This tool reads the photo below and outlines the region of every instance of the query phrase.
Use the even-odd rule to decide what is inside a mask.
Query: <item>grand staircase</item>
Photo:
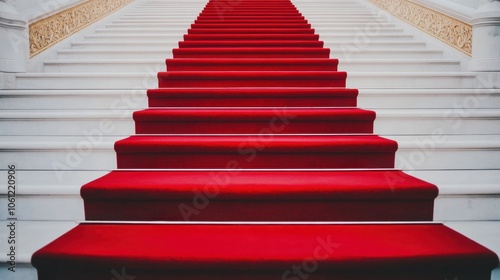
[[[68,278],[67,273],[78,272],[80,279],[110,279],[123,268],[139,278],[152,279],[173,269],[179,279],[206,277],[282,277],[290,267],[312,257],[321,237],[329,246],[311,276],[322,278],[337,270],[339,279],[393,279],[412,276],[416,279],[490,279],[489,270],[499,264],[495,255],[446,227],[421,221],[441,221],[494,251],[500,251],[493,235],[499,232],[499,145],[499,90],[484,76],[462,71],[461,61],[441,49],[418,39],[364,1],[292,1],[307,20],[297,19],[296,10],[284,1],[268,2],[246,1],[218,6],[217,0],[194,22],[206,2],[137,1],[125,15],[104,24],[45,61],[43,73],[18,74],[12,89],[1,90],[2,165],[16,165],[19,178],[17,219],[20,239],[36,233],[39,239],[21,242],[18,262],[29,264],[32,253],[76,225],[75,221],[220,221],[269,222],[273,224],[135,224],[81,224],[34,257],[42,279]],[[328,221],[334,224],[283,225],[275,221]],[[35,278],[35,271],[26,267],[24,273]],[[295,253],[280,250],[297,245]],[[159,247],[146,254],[138,249]],[[219,24],[221,15],[230,25]],[[94,269],[89,275],[82,272],[90,267]],[[146,231],[149,238],[136,238]]]

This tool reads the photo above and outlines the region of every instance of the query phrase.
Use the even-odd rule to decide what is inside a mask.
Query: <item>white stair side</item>
[[[431,135],[436,132],[444,134],[455,135],[474,134],[478,135],[483,134],[500,134],[500,110],[488,109],[479,109],[461,112],[454,111],[449,109],[376,109],[377,116],[374,127],[374,132],[378,134],[389,135]]]
[[[468,170],[491,169],[500,169],[500,135],[450,135],[442,134],[439,128],[431,135],[423,135],[419,136],[409,135],[389,135],[386,137],[398,141],[398,150],[396,154],[396,162],[395,167],[404,170],[422,170],[435,169],[448,170],[459,169]]]
[[[90,60],[79,60],[61,59],[59,60],[47,60],[44,64],[44,70],[47,72],[60,72],[65,73],[69,72],[88,73],[93,73],[97,72],[104,73],[130,72],[134,73],[147,72],[151,72],[151,69],[162,69],[158,71],[166,71],[165,59],[112,59]]]
[[[8,110],[2,110],[0,114],[0,135],[62,135],[83,135],[87,132],[99,129],[105,125],[109,129],[107,135],[127,136],[135,132],[132,116],[133,110]],[[459,115],[450,110],[436,109],[376,109],[377,117],[374,127],[374,132],[378,134],[391,135],[430,135],[438,131],[443,134],[455,135],[470,134],[481,135],[500,134],[500,111],[496,110],[480,109],[467,112],[467,115]]]
[[[84,37],[85,42],[100,41],[119,41],[128,40],[138,42],[140,43],[154,40],[155,41],[165,42],[166,43],[177,42],[183,39],[184,33],[180,33],[176,34],[155,35],[145,34],[89,34]]]
[[[73,42],[70,49],[115,49],[119,48],[124,49],[133,49],[142,50],[146,51],[150,49],[169,49],[176,48],[179,46],[178,42],[183,40],[182,36],[178,36],[177,40],[163,41],[129,41],[131,40],[123,41],[81,41]]]
[[[463,115],[470,111],[480,108],[487,109],[495,109],[500,108],[500,89],[494,89],[488,88],[482,89],[478,88],[450,89],[374,89],[367,88],[359,90],[358,103],[359,107],[367,109],[390,108],[426,108],[430,109],[435,108],[445,108],[449,110],[452,108],[455,113]]]
[[[369,46],[364,48],[354,49],[348,46],[338,46],[334,48],[330,48],[331,51],[330,56],[333,58],[338,58],[347,62],[350,60],[359,59],[421,59],[442,58],[443,54],[441,50],[416,48],[414,49],[403,49],[405,48],[398,49],[394,48],[390,49],[379,49],[377,48],[373,49]]]
[[[434,72],[456,72],[460,71],[460,62],[455,60],[445,59],[349,59],[345,60],[340,60],[338,67],[339,71],[347,71],[348,73],[355,72],[362,72],[367,70],[365,69],[370,69],[376,72],[427,72],[425,71]]]
[[[355,72],[351,73],[348,73],[347,82],[347,87],[362,89],[368,88],[372,89],[383,88],[413,89],[417,88],[438,89],[463,88],[474,88],[477,86],[474,73],[454,72]]]
[[[64,136],[73,135],[86,135],[93,131],[99,131],[103,130],[108,135],[127,136],[135,133],[135,127],[132,118],[133,110],[86,110],[74,110],[70,111],[62,110],[5,110],[0,112],[0,135],[33,135],[31,136],[58,135]]]
[[[104,109],[109,110],[125,109],[138,110],[148,107],[148,102],[145,89],[109,90],[40,90],[34,89],[32,90],[0,90],[0,97],[2,101],[0,104],[0,110],[58,110],[62,109],[73,110],[100,110]]]

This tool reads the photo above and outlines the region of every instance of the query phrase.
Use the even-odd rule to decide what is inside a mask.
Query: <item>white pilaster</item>
[[[472,23],[473,27],[472,58],[470,66],[472,71],[483,71],[481,72],[491,71],[500,72],[500,0],[490,0],[479,7],[473,15]]]
[[[0,38],[2,38],[0,41],[0,72],[26,72],[28,57],[28,46],[27,23],[17,11],[12,2],[13,1],[0,0]]]

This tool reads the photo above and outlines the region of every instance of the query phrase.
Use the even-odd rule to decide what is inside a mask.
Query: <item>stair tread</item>
[[[437,187],[431,184],[396,170],[372,171],[374,170],[352,171],[223,171],[221,178],[230,177],[230,182],[222,188],[214,199],[218,200],[233,199],[246,199],[305,200],[309,199],[320,200],[360,200],[373,199],[396,200],[410,197],[414,199],[434,199],[437,195]],[[114,171],[82,187],[81,194],[84,199],[107,199],[111,200],[132,199],[170,200],[187,199],[192,199],[194,191],[202,191],[208,182],[213,182],[218,175],[216,170],[208,171]],[[390,178],[398,179],[398,183],[394,185],[390,183]]]
[[[286,153],[292,151],[300,153],[313,153],[342,151],[347,152],[373,152],[374,150],[378,152],[394,152],[398,149],[395,141],[373,135],[275,135],[269,140],[262,141],[259,137],[233,135],[233,136],[224,135],[216,136],[202,136],[198,135],[194,136],[186,135],[181,136],[149,135],[134,135],[115,143],[115,150],[119,153],[150,152],[193,153],[208,152],[230,152],[237,153],[242,143],[246,143],[250,146],[256,147],[265,146],[260,153]]]
[[[455,268],[464,266],[473,271],[482,269],[490,271],[498,265],[498,257],[491,251],[471,240],[440,224],[421,224],[417,225],[403,224],[337,225],[210,225],[98,224],[81,224],[33,255],[33,265],[40,269],[70,266],[99,268],[122,267],[129,269],[156,269],[172,271],[203,270],[228,270],[227,264],[231,263],[231,271],[241,271],[278,270],[280,274],[291,266],[311,257],[311,253],[323,248],[321,265],[323,270],[335,271],[378,270],[399,270],[411,271]]]
[[[176,121],[181,120],[204,121],[237,121],[254,120],[269,121],[270,118],[285,114],[294,115],[293,120],[362,120],[373,121],[375,118],[375,112],[356,108],[333,108],[329,109],[325,108],[290,108],[286,109],[278,108],[272,108],[268,109],[262,108],[228,108],[220,109],[216,108],[170,109],[157,108],[155,109],[148,109],[134,112],[134,121]]]

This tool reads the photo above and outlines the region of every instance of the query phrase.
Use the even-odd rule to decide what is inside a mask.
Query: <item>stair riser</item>
[[[188,25],[184,22],[178,23],[174,21],[165,23],[159,22],[155,22],[151,21],[150,23],[144,22],[126,23],[115,23],[106,25],[106,28],[116,29],[125,28],[123,29],[132,28],[151,28],[155,29],[160,28],[190,28],[190,25]],[[367,23],[358,21],[359,22],[353,21],[354,22],[324,23],[320,23],[316,24],[311,27],[317,29],[328,28],[350,28],[354,27],[365,28]],[[228,23],[225,21],[204,21],[200,20],[196,23],[201,24],[225,24],[231,26],[232,23]],[[396,29],[395,24],[387,23],[382,23],[376,26],[384,29],[389,28]],[[254,24],[258,22],[253,21],[243,22],[239,21],[235,21],[234,23],[243,24]],[[278,22],[273,23],[273,22],[266,21],[268,26],[272,26],[275,24],[287,24],[287,21],[282,23]],[[291,21],[288,24],[296,24]],[[265,24],[263,20],[263,24]]]
[[[249,148],[243,148],[241,154],[223,154],[219,153],[209,154],[201,154],[185,153],[170,154],[157,152],[153,153],[141,152],[143,153],[117,153],[118,168],[135,168],[140,169],[163,168],[177,168],[181,169],[198,168],[228,168],[228,164],[238,163],[236,168],[266,168],[270,169],[293,168],[393,168],[394,156],[390,153],[375,153],[359,154],[361,153],[341,154],[272,154],[258,153],[257,148]]]
[[[187,221],[282,221],[419,221],[432,220],[433,201],[412,201],[398,200],[397,202],[369,200],[365,201],[311,201],[307,202],[295,201],[270,200],[257,202],[253,201],[210,200],[203,209],[194,209],[193,200],[151,201],[114,201],[110,200],[94,201],[85,201],[85,216],[87,220],[106,220],[121,221],[125,220],[146,221]],[[187,216],[185,212],[179,210],[180,204],[195,210],[196,214]],[[421,211],[413,211],[408,215],[408,208],[415,209],[426,209]],[[107,209],[111,210],[103,213],[97,209]],[[365,214],[367,208],[372,209],[369,215]],[[122,209],[131,209],[125,214]],[[392,213],[401,213],[396,216]]]
[[[136,134],[222,134],[230,131],[234,134],[257,134],[265,130],[269,129],[271,123],[278,123],[275,118],[268,121],[260,122],[215,122],[207,123],[202,121],[198,122],[174,122],[170,123],[162,122],[136,122]],[[328,121],[324,122],[316,121],[292,121],[286,125],[281,124],[278,134],[313,133],[313,134],[332,133],[373,133],[373,125],[371,121],[362,122],[343,120],[345,121]]]

